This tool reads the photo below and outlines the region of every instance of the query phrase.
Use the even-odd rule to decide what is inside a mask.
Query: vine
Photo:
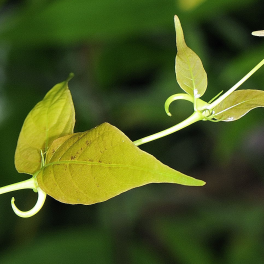
[[[187,93],[180,93],[170,96],[165,103],[165,112],[171,117],[169,109],[172,102],[179,100],[185,100],[193,104],[194,113],[183,121],[168,129],[132,142],[121,131],[107,123],[101,125],[85,132],[73,133],[75,122],[75,111],[68,85],[69,80],[74,76],[70,74],[67,80],[54,86],[46,95],[31,111],[26,118],[20,133],[15,155],[15,165],[18,172],[33,175],[30,179],[0,188],[0,194],[23,189],[31,189],[38,194],[38,199],[34,207],[28,211],[21,211],[16,207],[14,197],[11,201],[11,205],[15,213],[21,217],[30,217],[36,214],[44,204],[47,194],[60,202],[75,204],[92,204],[105,201],[121,193],[146,184],[166,182],[192,186],[203,186],[205,182],[183,174],[166,166],[149,154],[139,149],[138,146],[171,134],[201,120],[214,122],[225,121],[235,121],[256,107],[264,107],[264,91],[256,90],[236,90],[264,64],[264,59],[259,63],[237,83],[226,92],[220,93],[207,103],[200,98],[205,92],[207,88],[207,75],[200,59],[186,44],[179,18],[175,15],[176,41],[177,50],[175,71],[178,84]],[[251,34],[257,36],[264,36],[264,31],[256,31]]]

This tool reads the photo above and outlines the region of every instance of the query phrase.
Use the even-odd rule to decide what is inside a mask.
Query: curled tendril
[[[0,188],[0,194],[23,189],[34,189],[32,190],[38,193],[38,199],[36,204],[31,210],[27,211],[20,211],[16,206],[14,202],[15,201],[14,196],[11,200],[11,205],[14,211],[17,215],[21,217],[26,218],[30,217],[36,214],[42,207],[45,201],[46,197],[46,193],[39,188],[38,185],[36,178],[38,171],[32,178],[24,181],[13,184]]]
[[[180,93],[181,94],[176,94],[171,96],[166,100],[165,105],[165,111],[167,114],[167,115],[171,116],[171,114],[169,110],[169,107],[172,102],[178,100],[185,100],[194,103],[194,99],[195,99],[195,105],[194,110],[200,112],[201,114],[205,119],[210,117],[211,116],[213,111],[209,108],[208,109],[209,104],[202,100],[198,98],[195,98],[192,96],[188,94],[184,94]]]
[[[31,210],[27,211],[22,211],[17,208],[14,202],[15,200],[14,196],[11,200],[11,204],[12,208],[15,213],[16,214],[21,217],[26,218],[30,217],[34,215],[43,207],[46,197],[46,193],[44,192],[39,188],[37,188],[38,195],[38,199],[36,204],[35,205]]]
[[[137,146],[141,145],[146,143],[171,134],[189,125],[201,120],[210,120],[214,118],[214,112],[212,108],[210,108],[210,104],[209,104],[202,100],[198,98],[195,98],[194,113],[186,119],[183,121],[169,128],[162,131],[138,140],[134,141],[133,143]],[[165,110],[167,114],[167,115],[171,116],[171,114],[169,110],[169,107],[172,102],[176,100],[185,100],[190,102],[194,104],[194,98],[192,95],[180,93],[181,94],[176,94],[171,96],[166,100],[165,105]]]
[[[193,103],[194,99],[193,97],[188,94],[179,93],[181,94],[176,94],[171,96],[166,100],[165,105],[165,111],[168,116],[172,116],[169,110],[169,107],[172,102],[178,100],[185,100],[189,101]]]
[[[196,100],[197,100],[196,104],[198,107],[197,111],[201,114],[202,119],[200,120],[216,122],[222,121],[222,119],[216,119],[214,113],[214,111],[208,107],[212,101],[216,99],[222,92],[221,92],[217,95],[208,103],[198,98],[195,98]],[[166,112],[168,116],[172,116],[169,110],[169,107],[172,102],[178,100],[185,100],[194,103],[194,99],[191,95],[187,94],[179,93],[181,94],[176,94],[171,96],[166,100],[165,105],[165,112]]]

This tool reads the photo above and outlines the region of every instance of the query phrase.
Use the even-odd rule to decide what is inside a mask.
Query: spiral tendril
[[[165,111],[168,116],[172,116],[169,110],[169,107],[172,102],[178,100],[185,100],[189,101],[193,103],[194,98],[188,94],[187,94],[179,93],[181,94],[176,94],[171,96],[166,100],[165,105]]]
[[[32,216],[36,214],[43,206],[46,198],[46,193],[44,192],[38,187],[37,190],[38,194],[38,198],[37,202],[33,208],[31,210],[27,211],[22,211],[17,208],[14,202],[15,202],[15,198],[13,197],[11,200],[11,205],[14,212],[19,216],[23,218],[27,218]]]

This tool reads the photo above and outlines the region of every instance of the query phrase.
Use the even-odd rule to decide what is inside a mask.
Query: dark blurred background
[[[209,85],[203,99],[208,101],[222,90],[226,91],[263,59],[264,51],[264,38],[250,36],[252,31],[264,29],[264,1],[260,0],[71,0],[33,0],[1,1],[0,6],[0,168],[1,186],[24,180],[30,176],[17,173],[14,166],[14,154],[20,129],[28,112],[56,84],[65,80],[71,71],[76,74],[69,84],[75,105],[77,121],[75,131],[84,131],[106,121],[118,127],[133,141],[172,126],[186,118],[192,113],[192,105],[187,102],[176,102],[171,105],[172,117],[166,116],[163,104],[170,95],[182,92],[175,79],[174,60],[176,52],[173,17],[176,13],[181,19],[187,43],[200,57],[208,74]],[[10,198],[15,195],[18,208],[28,211],[35,203],[37,198],[33,191],[25,190],[0,196],[0,263],[69,264],[73,263],[108,264],[150,264],[171,263],[186,264],[256,264],[264,262],[264,109],[255,109],[238,121],[226,123],[200,122],[174,134],[140,147],[171,167],[184,173],[207,181],[206,187],[187,187],[170,184],[153,184],[132,190],[103,203],[87,206],[62,204],[49,197],[40,213],[29,219],[18,218],[13,212],[10,205]],[[243,84],[241,89],[264,89],[264,67]]]

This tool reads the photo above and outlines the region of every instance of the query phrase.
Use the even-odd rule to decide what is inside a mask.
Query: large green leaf
[[[44,154],[54,139],[62,136],[73,133],[73,130],[75,122],[75,112],[72,100],[71,94],[68,88],[68,82],[72,75],[67,80],[54,86],[46,95],[43,100],[38,103],[31,111],[26,118],[22,127],[19,137],[15,154],[15,165],[18,172],[23,173],[33,174],[40,169],[41,163],[41,150]]]
[[[234,121],[240,118],[250,111],[251,110],[258,107],[264,107],[264,91],[258,90],[238,90],[230,94],[230,95],[214,108],[214,117],[219,120],[226,121]]]
[[[90,204],[102,202],[130,189],[151,183],[176,183],[184,185],[197,186],[201,186],[205,184],[203,181],[192,178],[170,168],[160,162],[151,155],[141,150],[119,130],[107,123],[106,123],[86,132],[72,134],[58,139],[53,142],[47,153],[46,160],[46,164],[38,175],[37,180],[41,189],[49,195],[61,202],[73,204]]]
[[[176,37],[177,53],[176,58],[175,69],[177,81],[180,86],[183,90],[189,94],[198,98],[202,96],[206,90],[207,86],[207,75],[205,71],[201,61],[197,54],[190,49],[185,43],[184,36],[180,21],[177,15],[174,18],[175,21]]]

